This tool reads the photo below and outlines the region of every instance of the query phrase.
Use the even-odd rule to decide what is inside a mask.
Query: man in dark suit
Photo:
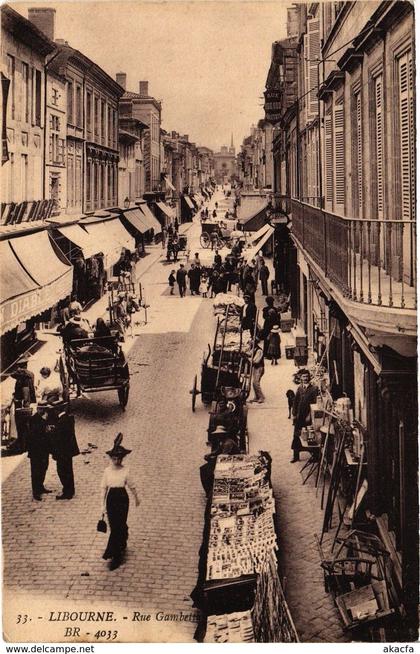
[[[186,280],[187,272],[185,269],[183,264],[180,264],[180,268],[178,270],[176,274],[176,278],[178,285],[180,297],[184,297],[185,296],[186,288]]]
[[[318,392],[318,388],[310,383],[310,372],[304,369],[300,374],[301,383],[296,393],[294,401],[292,413],[293,417],[294,431],[291,448],[293,451],[293,457],[291,463],[299,461],[299,453],[301,449],[300,434],[302,428],[310,424],[310,405],[316,403]]]
[[[248,329],[253,337],[255,329],[255,324],[257,313],[257,308],[255,304],[252,300],[250,295],[244,294],[245,305],[243,309],[242,326],[243,331],[244,330]]]
[[[261,265],[259,271],[259,277],[261,282],[262,290],[262,294],[265,296],[269,295],[268,294],[268,281],[270,274],[270,273],[269,269],[265,263],[265,262],[262,258],[261,263]]]
[[[48,404],[44,402],[39,402],[36,414],[30,417],[29,422],[27,444],[28,456],[30,460],[31,470],[31,478],[33,498],[38,501],[42,500],[41,494],[52,492],[44,487],[44,482],[49,463],[50,441],[48,432],[51,421]]]
[[[61,495],[56,496],[56,500],[68,500],[72,499],[75,493],[73,466],[72,459],[80,453],[75,434],[75,421],[74,416],[68,414],[63,411],[58,414],[54,409],[54,424],[49,428],[50,445],[53,458],[56,462],[57,469],[57,473],[62,484],[63,488]]]

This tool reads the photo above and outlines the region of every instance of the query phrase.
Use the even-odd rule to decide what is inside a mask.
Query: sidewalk
[[[40,368],[44,366],[54,369],[61,346],[61,337],[42,332],[37,332],[38,341],[42,344],[31,358],[28,364],[28,369],[34,373],[36,378],[38,377]],[[155,263],[161,259],[163,255],[163,251],[160,245],[153,245],[149,247],[149,253],[138,261],[136,267],[137,279],[141,279]],[[82,311],[82,315],[93,325],[98,317],[108,318],[108,297],[106,292],[102,297],[91,305],[86,311]],[[26,452],[25,454],[1,458],[1,478],[2,484],[25,457],[26,459]],[[14,389],[15,380],[10,376],[0,383],[0,395],[2,403],[5,404],[10,403]],[[135,340],[128,335],[122,345],[124,351],[127,355]]]
[[[261,449],[270,452],[272,459],[272,482],[276,506],[275,518],[279,542],[281,568],[286,577],[285,595],[301,642],[349,642],[349,637],[344,631],[331,595],[325,592],[323,576],[315,535],[320,535],[324,512],[320,509],[320,492],[316,497],[315,480],[313,475],[304,486],[300,471],[308,457],[308,453],[301,453],[301,463],[290,464],[292,456],[291,444],[293,431],[292,420],[288,418],[288,404],[285,391],[297,389],[292,378],[296,368],[293,360],[286,360],[284,347],[295,344],[295,337],[299,330],[289,333],[281,333],[281,358],[278,366],[271,366],[269,359],[265,363],[265,371],[261,385],[267,401],[263,404],[250,404],[248,416],[249,440],[250,453],[256,453]],[[257,306],[261,309],[265,302],[259,286],[256,297]],[[324,543],[325,552],[331,545],[332,532],[325,536]],[[268,257],[266,261],[269,266],[272,280],[272,262]]]

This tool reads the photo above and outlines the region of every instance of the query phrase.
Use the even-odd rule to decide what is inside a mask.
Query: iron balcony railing
[[[378,306],[412,309],[416,309],[416,230],[415,221],[353,219],[339,216],[298,200],[291,199],[292,219],[292,232],[304,248],[324,273],[329,278],[338,286],[345,297],[357,302]]]

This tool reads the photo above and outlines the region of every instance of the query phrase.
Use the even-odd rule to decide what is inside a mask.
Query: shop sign
[[[265,115],[265,119],[270,122],[274,124],[280,121],[281,115],[282,104],[281,99],[282,94],[280,90],[276,90],[268,90],[264,92],[265,101],[264,105]]]
[[[2,334],[12,329],[22,322],[38,314],[52,306],[61,299],[70,294],[72,286],[72,278],[73,270],[72,268],[60,278],[52,283],[46,286],[27,293],[19,297],[8,300],[0,306],[0,321]]]

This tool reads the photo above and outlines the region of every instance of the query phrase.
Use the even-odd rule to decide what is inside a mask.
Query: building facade
[[[236,159],[235,148],[233,144],[233,136],[232,138],[230,147],[226,146],[222,146],[219,152],[215,152],[213,156],[214,164],[214,174],[217,183],[225,183],[231,180],[231,179],[236,173]]]
[[[144,159],[145,181],[145,192],[156,192],[161,191],[161,103],[148,93],[148,81],[139,81],[139,93],[136,93],[126,90],[121,99],[119,107],[121,117],[137,119],[148,127],[144,135]],[[125,89],[126,81],[126,73],[118,73],[116,78]]]
[[[279,206],[291,219],[291,238],[286,234],[289,283],[294,317],[306,335],[314,362],[322,360],[328,369],[332,398],[347,395],[351,400],[355,416],[365,434],[367,473],[366,510],[391,557],[393,582],[403,608],[399,636],[410,640],[417,631],[418,575],[417,429],[415,195],[414,112],[415,100],[413,62],[414,45],[413,8],[408,2],[336,2],[300,4],[299,28],[293,65],[299,84],[294,96],[286,97],[293,85],[280,70],[280,114],[273,146],[275,198]]]
[[[145,191],[145,183],[143,146],[144,133],[147,128],[145,124],[136,119],[126,118],[119,118],[119,153],[118,176],[118,203],[121,208],[128,202],[132,203],[142,198]]]
[[[2,64],[3,119],[2,130],[2,201],[5,206],[4,217],[8,215],[11,205],[27,205],[21,209],[24,213],[30,211],[30,203],[38,202],[44,199],[44,179],[45,163],[44,146],[47,127],[46,123],[45,84],[45,65],[56,49],[54,43],[31,23],[5,4],[1,9],[2,27],[2,42],[1,46]],[[62,139],[62,129],[59,134]]]
[[[82,53],[71,47],[65,40],[56,40],[57,51],[48,63],[47,72],[50,80],[47,86],[49,112],[49,157],[51,157],[47,191],[50,197],[57,196],[63,188],[63,170],[66,169],[66,198],[60,197],[61,210],[70,215],[116,205],[118,193],[118,102],[124,90],[110,76]],[[54,10],[49,8],[39,9],[30,9],[28,13],[31,22],[54,38]],[[66,126],[65,156],[61,145],[64,133],[63,122]],[[64,83],[65,87],[65,111],[63,106]],[[56,142],[60,145],[55,149]]]

